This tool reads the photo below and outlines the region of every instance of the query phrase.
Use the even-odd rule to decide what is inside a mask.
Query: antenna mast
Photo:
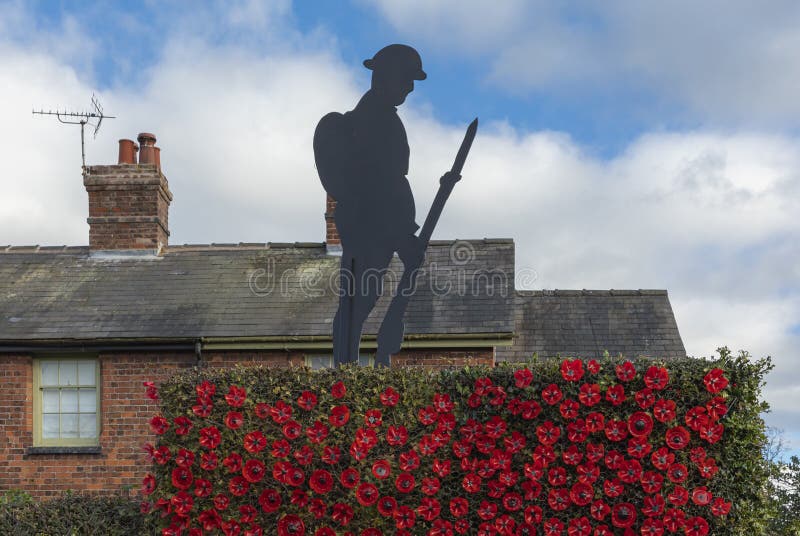
[[[101,126],[103,119],[112,119],[117,117],[104,115],[103,109],[95,95],[92,93],[91,102],[94,111],[89,112],[54,111],[33,110],[32,113],[36,115],[47,115],[56,116],[61,123],[68,124],[77,124],[81,126],[81,145],[82,167],[85,167],[84,125],[88,124],[94,127],[93,137],[95,138]],[[89,119],[97,119],[97,123],[92,123]]]

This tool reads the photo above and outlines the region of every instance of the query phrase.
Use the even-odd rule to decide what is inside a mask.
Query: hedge
[[[164,535],[181,534],[376,535],[387,534],[572,535],[635,534],[763,534],[770,514],[765,489],[770,470],[760,454],[767,436],[760,413],[768,408],[759,398],[765,374],[772,368],[769,359],[751,361],[745,352],[734,358],[724,347],[717,358],[668,360],[605,358],[601,360],[532,360],[526,363],[432,371],[414,368],[382,369],[348,367],[332,370],[241,368],[221,370],[196,369],[176,376],[158,388],[147,381],[148,395],[160,401],[161,412],[150,421],[158,443],[145,446],[154,464],[142,483],[143,507]]]
[[[123,494],[112,496],[99,496],[68,492],[59,497],[45,501],[34,501],[26,493],[13,490],[0,495],[0,534],[8,536],[121,536],[145,534],[145,520],[140,512],[140,503]]]

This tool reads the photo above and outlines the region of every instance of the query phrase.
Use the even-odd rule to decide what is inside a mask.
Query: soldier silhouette
[[[394,44],[385,47],[363,63],[372,73],[371,87],[352,110],[343,114],[335,112],[326,115],[320,121],[314,134],[314,149],[316,166],[323,185],[329,195],[336,200],[335,221],[342,245],[340,277],[340,301],[333,325],[333,348],[335,365],[357,361],[363,325],[383,291],[383,279],[394,252],[398,253],[406,271],[418,269],[424,258],[426,243],[414,234],[417,228],[414,199],[407,177],[409,162],[409,148],[405,130],[396,109],[414,89],[414,81],[427,79],[417,50],[405,45]],[[402,318],[386,318],[380,330],[402,336]],[[388,352],[379,347],[377,354],[385,356],[378,365],[388,365]]]

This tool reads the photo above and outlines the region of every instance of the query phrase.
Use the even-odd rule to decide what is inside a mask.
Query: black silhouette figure
[[[340,301],[333,325],[334,365],[357,362],[363,324],[383,292],[383,277],[395,251],[405,266],[400,289],[413,290],[414,275],[422,262],[434,220],[425,238],[416,236],[415,207],[413,195],[408,181],[409,149],[406,133],[396,109],[414,88],[414,81],[426,79],[419,54],[410,46],[394,44],[379,50],[373,58],[364,61],[364,66],[372,71],[371,87],[352,110],[343,114],[332,112],[321,119],[314,134],[314,150],[317,169],[324,188],[337,202],[335,221],[342,245],[340,281]],[[407,300],[398,295],[390,308],[395,312],[386,315],[379,331],[376,365],[389,366],[389,355],[399,351],[403,336],[403,317]],[[460,178],[460,167],[441,178],[442,187],[448,186],[448,193]]]

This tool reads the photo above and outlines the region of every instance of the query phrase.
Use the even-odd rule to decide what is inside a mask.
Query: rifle
[[[389,307],[379,330],[377,338],[377,350],[375,358],[375,366],[389,366],[390,355],[400,351],[403,339],[404,331],[403,318],[414,290],[419,266],[406,267],[397,288],[397,292]],[[446,176],[441,179],[439,189],[427,216],[419,236],[423,251],[427,249],[430,239],[444,207],[459,177],[477,131],[478,123],[477,117],[469,125],[452,167],[450,174],[458,177],[455,181],[445,180]]]

